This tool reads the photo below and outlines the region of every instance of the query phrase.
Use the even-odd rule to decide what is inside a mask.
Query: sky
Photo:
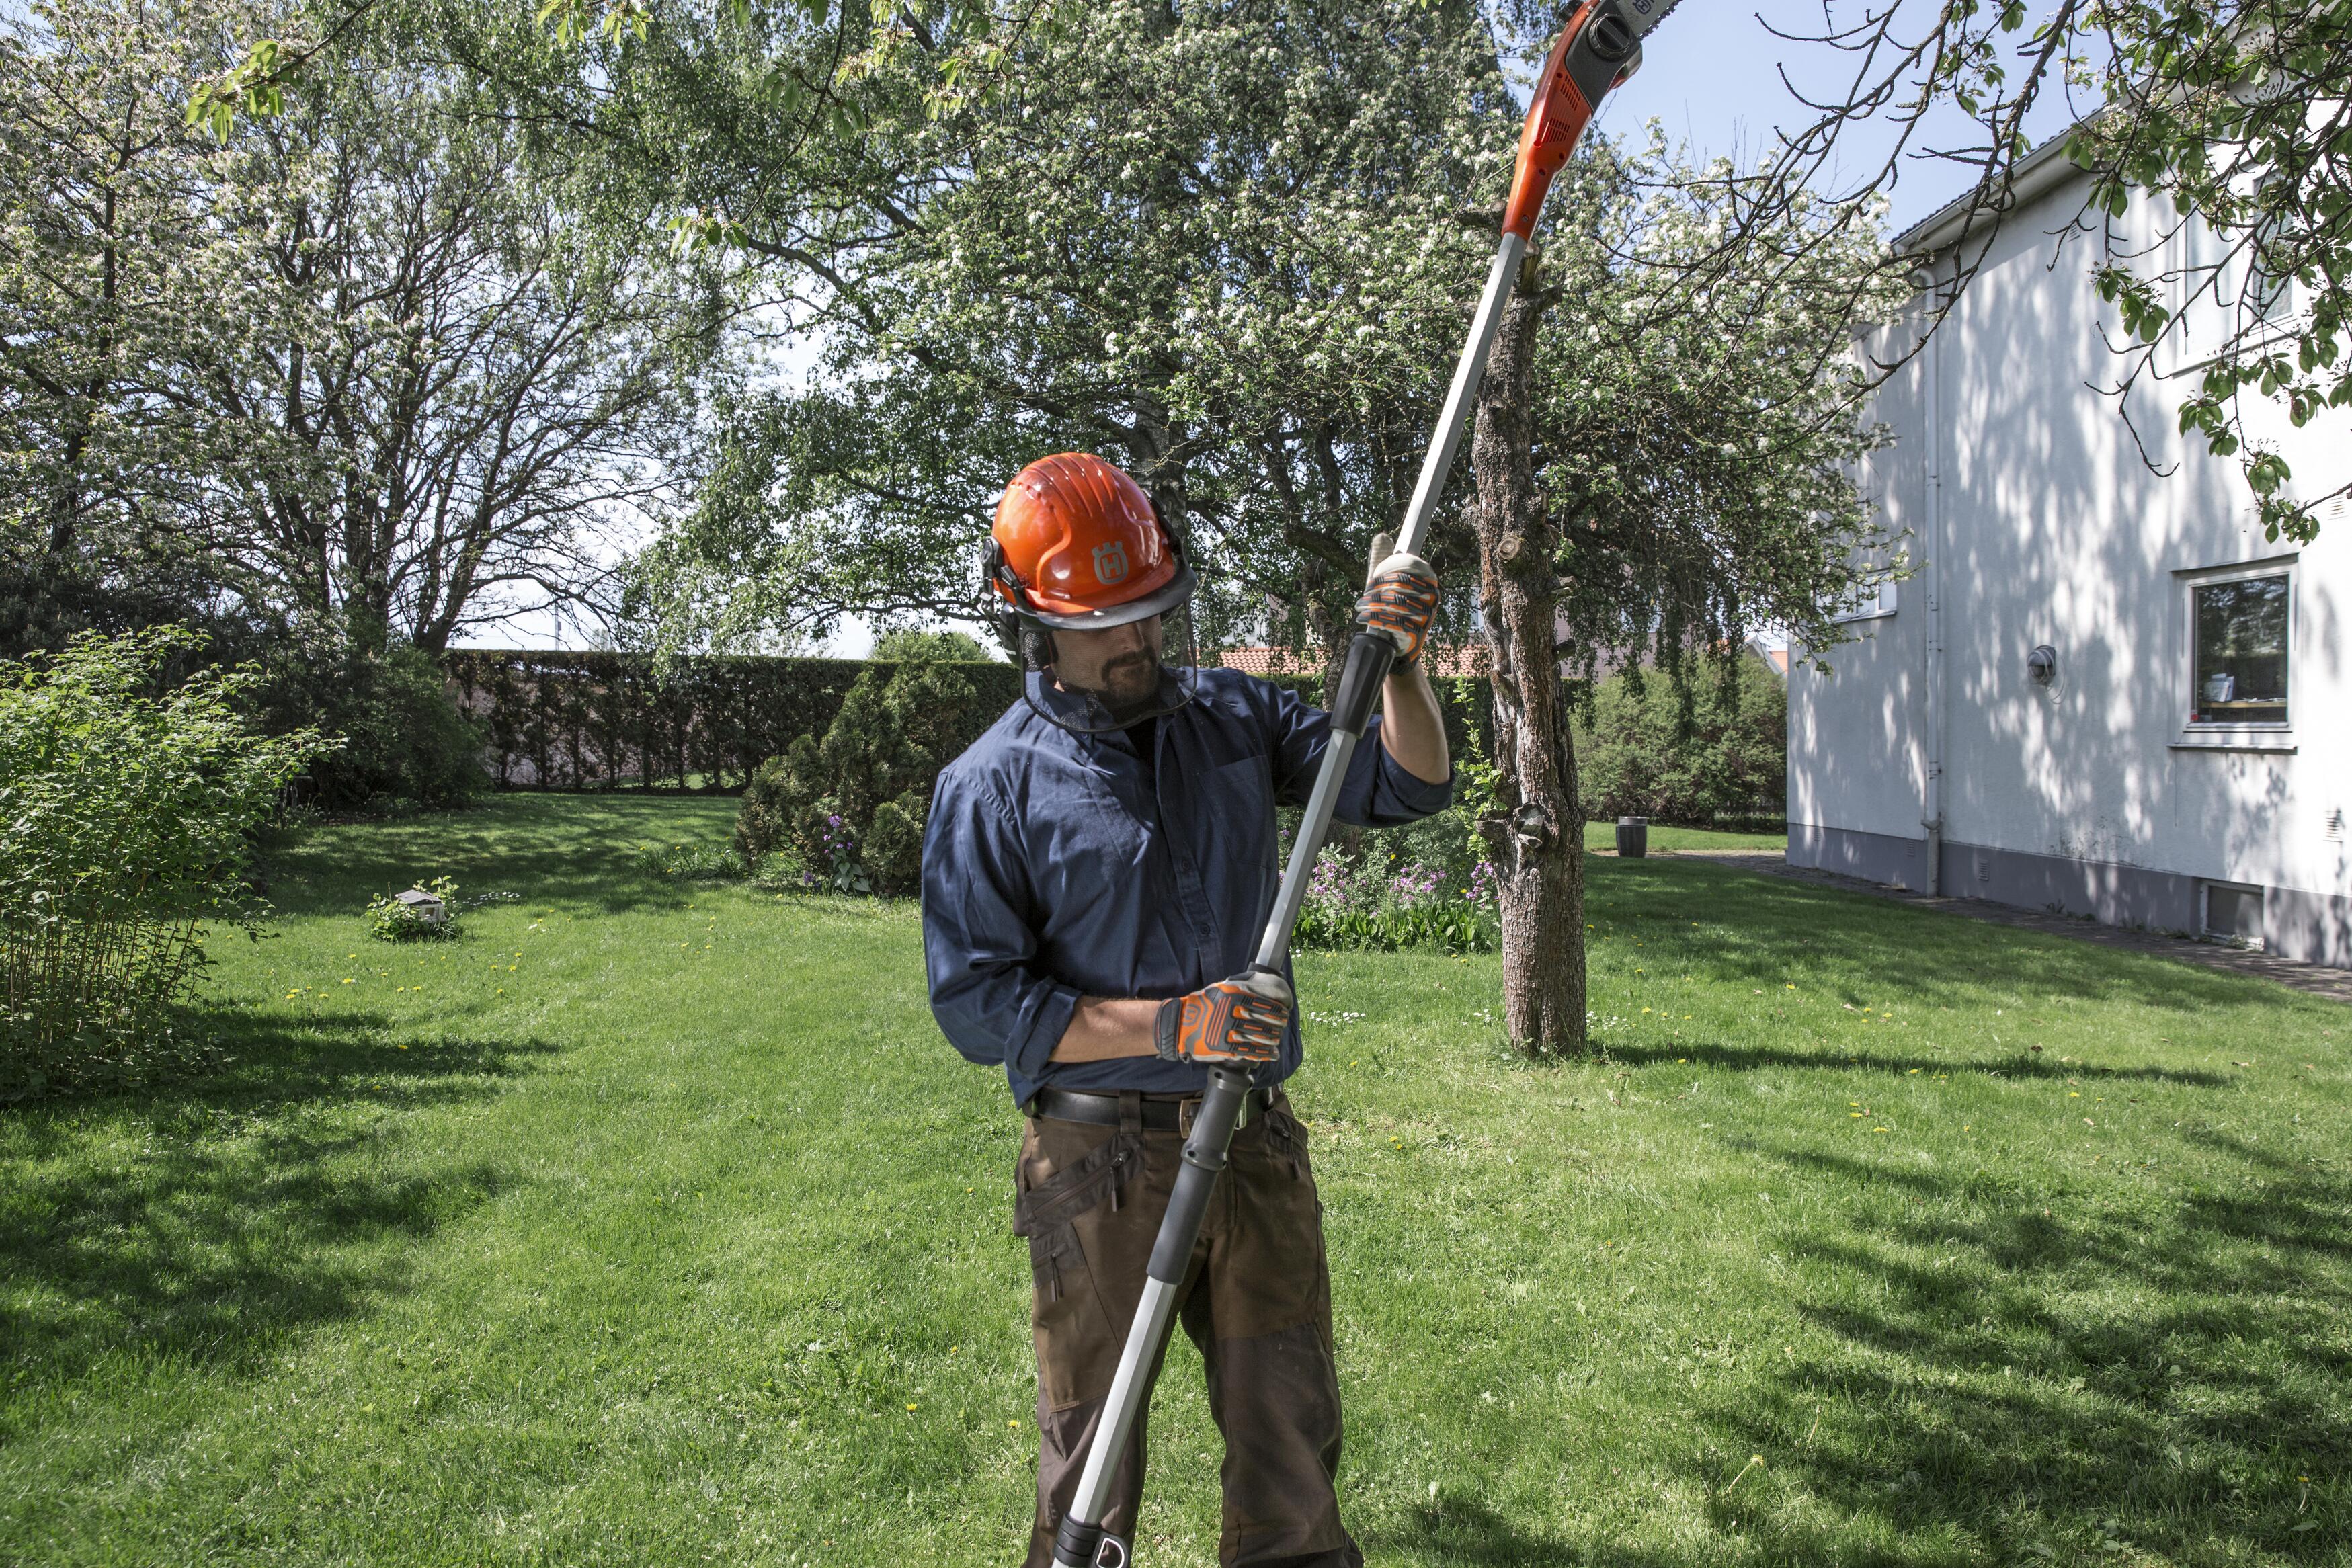
[[[1848,72],[1846,57],[1827,47],[1801,41],[1803,35],[1823,31],[1821,0],[1685,0],[1645,40],[1643,68],[1604,102],[1595,122],[1596,132],[1638,140],[1647,120],[1654,118],[1699,161],[1724,154],[1746,164],[1772,145],[1775,128],[1795,129],[1815,117],[1793,93],[1790,85],[1817,98],[1841,98]],[[1906,229],[1961,193],[1970,172],[1955,165],[1911,156],[1901,164],[1890,194],[1890,232]],[[1845,132],[1837,174],[1847,179],[1879,163],[1893,138],[1891,128],[1866,124]],[[508,646],[554,646],[552,630],[532,618],[488,634]],[[824,651],[842,657],[863,657],[872,646],[872,629],[855,620],[845,623]],[[1970,126],[1956,113],[1929,121],[1913,145],[1965,143]],[[2036,143],[2065,127],[2068,106],[2053,99],[2028,123],[2029,135]],[[1924,17],[1927,0],[1891,0]],[[1841,0],[1839,16],[1859,14],[1858,0]],[[1772,26],[1800,37],[1779,38]]]
[[[1636,140],[1644,122],[1654,118],[1700,158],[1730,154],[1745,164],[1771,144],[1774,129],[1796,130],[1816,117],[1790,90],[1791,85],[1816,99],[1841,100],[1852,70],[1848,57],[1830,47],[1776,37],[1771,28],[1800,37],[1823,33],[1821,0],[1684,1],[1644,41],[1643,68],[1604,102],[1594,122],[1595,131]],[[1971,172],[1950,163],[1906,158],[1891,193],[1890,230],[1907,229],[1963,193]],[[1866,124],[1845,132],[1839,172],[1849,177],[1878,163],[1894,139],[1889,128]],[[1966,144],[1969,123],[1955,111],[1929,120],[1913,143]],[[2030,120],[2027,131],[2036,143],[2065,128],[2067,106],[2053,99]],[[1926,0],[1891,0],[1925,22]],[[1836,12],[1841,22],[1860,16],[1860,5],[1843,0]]]

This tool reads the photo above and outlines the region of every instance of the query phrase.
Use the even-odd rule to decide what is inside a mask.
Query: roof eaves
[[[1975,192],[1965,193],[1899,235],[1894,245],[1897,254],[1930,256],[1962,239],[1972,229],[2042,194],[2077,171],[2063,156],[2064,145],[2076,128],[2073,125],[2043,141],[2017,163],[2011,179],[2008,202],[2003,207],[1979,206],[1970,214]]]

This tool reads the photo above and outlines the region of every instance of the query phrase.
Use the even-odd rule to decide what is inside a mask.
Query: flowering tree
[[[819,231],[801,215],[801,186],[733,184],[721,170],[699,197],[712,243],[746,262],[746,281],[790,297],[792,320],[823,350],[809,389],[780,389],[735,407],[714,478],[696,512],[645,559],[648,595],[690,639],[814,622],[844,611],[971,615],[979,547],[1003,483],[1029,458],[1061,446],[1099,450],[1132,470],[1207,570],[1206,623],[1341,648],[1370,539],[1400,511],[1478,267],[1477,239],[1451,220],[1471,192],[1499,183],[1516,120],[1484,30],[1460,10],[1397,1],[1339,7],[1253,0],[1227,8],[1108,4],[1009,38],[996,60],[973,64],[933,117],[872,126],[866,143],[883,164],[858,195],[858,219]],[[867,37],[852,90],[887,105],[911,102],[935,56],[917,29]],[[796,19],[789,31],[814,50],[817,34]],[[725,47],[715,34],[706,51],[711,77]]]
[[[92,0],[37,6],[0,28],[0,460],[11,471],[0,514],[9,574],[53,596],[61,583],[113,584],[181,566],[182,601],[266,624],[328,628],[369,653],[397,638],[436,651],[460,628],[539,603],[591,603],[605,574],[596,538],[615,511],[648,499],[686,424],[704,341],[691,293],[644,238],[582,225],[556,179],[532,177],[525,138],[448,68],[400,63],[350,37],[308,52],[301,89],[272,113],[189,122],[189,101],[226,61],[226,40],[297,26],[301,14],[273,0]]]

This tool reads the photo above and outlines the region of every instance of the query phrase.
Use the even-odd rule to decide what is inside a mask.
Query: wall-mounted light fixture
[[[2053,683],[2057,671],[2057,653],[2054,647],[2046,643],[2034,646],[2029,653],[2026,660],[2029,675],[2037,683],[2046,686]]]

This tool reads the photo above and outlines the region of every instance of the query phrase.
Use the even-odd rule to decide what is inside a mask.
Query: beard
[[[1088,689],[1088,694],[1101,700],[1114,714],[1143,707],[1154,701],[1159,692],[1160,661],[1149,652],[1139,650],[1119,655],[1104,665],[1098,674],[1099,685]]]

